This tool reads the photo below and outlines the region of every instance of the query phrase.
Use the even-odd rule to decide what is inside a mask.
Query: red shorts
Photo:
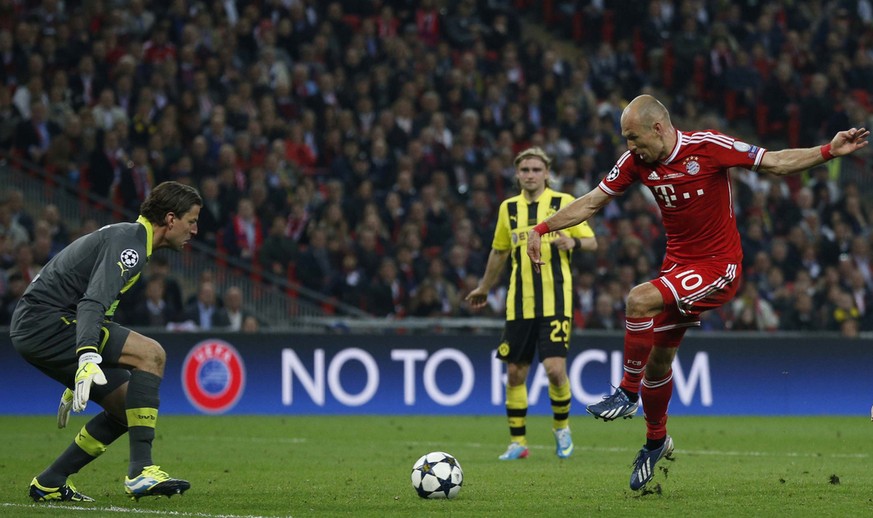
[[[651,282],[661,293],[665,306],[664,311],[655,318],[655,332],[681,327],[699,326],[699,315],[704,311],[720,307],[734,298],[739,286],[741,275],[741,264],[716,261],[684,265],[683,266],[666,259],[662,265],[661,276]]]

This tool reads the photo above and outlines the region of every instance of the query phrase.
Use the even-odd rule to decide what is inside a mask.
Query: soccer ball
[[[432,499],[439,498],[453,498],[459,493],[463,480],[463,473],[460,463],[451,455],[444,452],[431,452],[419,458],[414,464],[411,475],[412,486],[420,497]]]

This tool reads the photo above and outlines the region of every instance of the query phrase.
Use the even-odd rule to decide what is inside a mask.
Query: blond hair
[[[542,161],[545,165],[547,177],[546,178],[545,184],[547,188],[551,188],[550,180],[551,164],[551,159],[543,149],[537,146],[533,146],[522,151],[514,158],[514,165],[517,169],[519,165],[523,160],[531,158],[536,158]],[[521,185],[516,176],[515,185],[518,190],[521,190]]]
[[[514,159],[514,164],[517,168],[522,161],[529,158],[539,158],[545,165],[547,170],[551,171],[551,159],[541,147],[531,147],[520,152]]]

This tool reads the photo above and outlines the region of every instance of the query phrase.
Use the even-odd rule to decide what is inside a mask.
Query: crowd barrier
[[[494,357],[498,335],[294,334],[228,334],[164,333],[151,335],[167,349],[168,361],[161,392],[161,414],[270,414],[274,415],[355,414],[445,414],[490,415],[503,413],[505,369]],[[689,335],[680,349],[674,367],[674,394],[669,412],[673,415],[868,415],[873,398],[869,373],[873,360],[871,340],[847,340],[836,337],[709,334]],[[622,370],[622,335],[574,335],[568,361],[575,414],[607,394],[619,383]],[[12,396],[0,399],[0,415],[54,414],[62,387],[19,358],[5,332],[0,335],[0,365],[4,366],[0,392]],[[530,414],[550,414],[547,380],[540,365],[531,371],[529,390]],[[90,405],[86,412],[97,412],[97,405]]]

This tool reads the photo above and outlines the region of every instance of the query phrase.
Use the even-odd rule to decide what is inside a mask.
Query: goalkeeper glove
[[[91,384],[104,385],[108,382],[98,364],[102,362],[102,358],[97,352],[87,352],[79,356],[79,366],[75,378],[75,387],[72,408],[73,412],[81,412],[85,409],[90,396]]]
[[[67,388],[63,393],[58,407],[57,418],[57,423],[59,430],[65,427],[68,421],[69,415],[73,405],[74,394],[71,389]]]

